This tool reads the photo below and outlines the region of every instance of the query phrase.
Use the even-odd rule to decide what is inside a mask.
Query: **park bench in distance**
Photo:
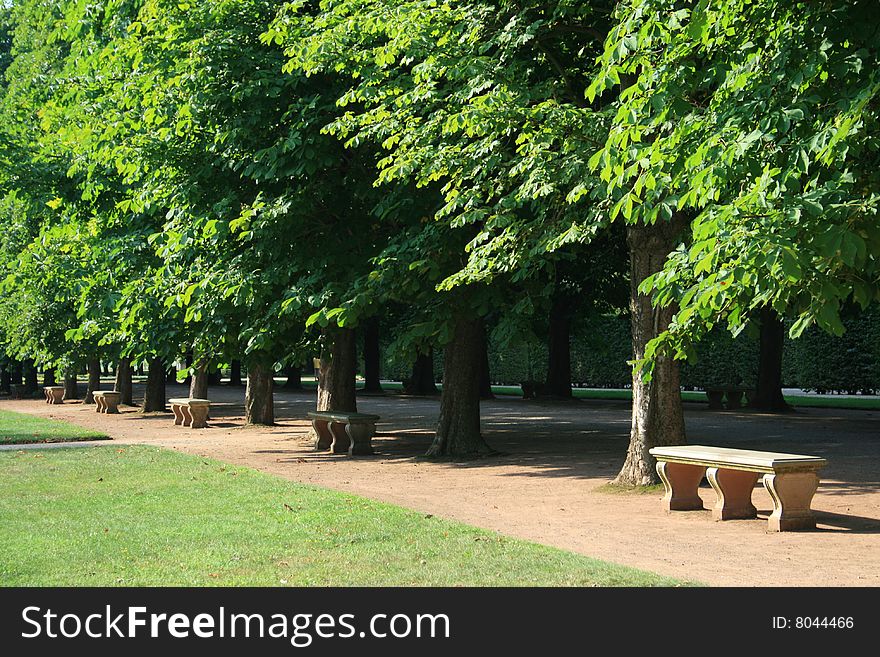
[[[207,426],[207,422],[210,405],[210,401],[206,399],[190,398],[174,398],[168,400],[175,419],[175,425],[193,428],[203,428]]]
[[[96,404],[96,412],[110,414],[119,414],[118,405],[121,399],[121,393],[112,391],[96,391],[92,393]]]
[[[43,388],[47,404],[63,404],[64,386],[47,386]]]
[[[308,412],[316,435],[315,451],[329,450],[333,453],[339,454],[346,453],[350,455],[368,455],[373,454],[371,440],[375,433],[375,424],[381,416],[358,413],[334,412],[327,411],[321,412]]]
[[[826,465],[826,460],[820,457],[695,445],[651,448],[650,453],[658,460],[657,471],[665,486],[664,508],[668,511],[702,509],[702,502],[697,492],[704,473],[718,497],[712,517],[717,520],[757,518],[757,511],[751,501],[752,491],[760,475],[773,501],[774,509],[768,520],[768,529],[772,532],[815,528],[815,520],[810,505],[819,483],[818,470]]]

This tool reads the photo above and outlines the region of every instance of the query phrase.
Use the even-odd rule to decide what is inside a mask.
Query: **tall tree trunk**
[[[29,397],[35,393],[39,386],[38,375],[35,363],[32,359],[29,359],[24,362],[24,394]]]
[[[271,361],[256,354],[248,363],[247,372],[247,384],[245,398],[246,424],[274,425],[274,401],[273,397],[274,371]]]
[[[491,449],[484,440],[480,431],[480,383],[481,357],[485,333],[482,319],[458,317],[456,321],[453,339],[444,350],[444,367],[439,420],[435,438],[427,452],[427,456],[469,456],[492,453]]]
[[[570,328],[569,299],[558,293],[554,298],[549,320],[548,353],[549,351],[546,385],[545,390],[548,395],[559,398],[572,398],[571,377],[570,342]]]
[[[131,359],[124,357],[119,360],[116,369],[116,373],[114,387],[114,391],[120,392],[120,403],[124,405],[133,406],[133,401],[132,376]]]
[[[322,349],[318,379],[317,411],[357,412],[356,396],[356,376],[357,358],[355,333],[352,329],[329,328],[324,331],[324,344]]]
[[[656,359],[650,381],[646,381],[642,372],[633,373],[633,395],[631,436],[626,461],[614,482],[627,485],[647,485],[657,483],[656,460],[647,451],[654,446],[685,444],[685,430],[680,388],[678,363],[670,357],[661,356]],[[661,269],[668,255],[679,242],[679,235],[688,223],[683,216],[677,215],[673,220],[649,225],[634,225],[626,227],[630,257],[631,313],[633,352],[635,360],[643,359],[647,343],[667,328],[675,311],[672,307],[654,309],[650,296],[639,293],[638,286],[645,278]]]
[[[373,317],[366,321],[364,325],[364,377],[365,381],[364,392],[375,393],[381,393],[382,391],[380,380],[380,364],[381,360],[380,347],[380,330],[378,317]]]
[[[285,369],[285,373],[287,378],[283,388],[290,390],[303,390],[302,379],[302,368],[298,366],[287,366]]]
[[[50,367],[45,367],[43,374],[43,387],[55,386],[57,385],[56,372],[54,368]]]
[[[193,352],[191,351],[186,354],[184,359],[186,368],[189,368],[193,366],[194,359]],[[192,374],[188,371],[186,376],[182,382],[185,386],[191,386],[192,382]]]
[[[8,364],[0,366],[0,392],[8,394],[11,392],[11,375],[10,366],[11,365]]]
[[[64,379],[64,391],[63,400],[77,400],[80,396],[76,370],[76,368],[70,368],[65,372]]]
[[[209,369],[207,376],[207,381],[208,387],[221,385],[222,381],[222,374],[219,369],[211,370]]]
[[[11,383],[18,386],[21,386],[23,381],[23,366],[21,362],[13,361],[11,368]]]
[[[404,393],[412,395],[433,395],[437,394],[438,390],[435,383],[433,349],[429,349],[427,353],[419,353],[416,357],[413,366],[412,374],[410,378],[403,382]]]
[[[228,385],[237,387],[242,385],[241,361],[232,359],[230,365],[230,380]]]
[[[759,366],[756,394],[750,406],[765,411],[788,411],[792,409],[785,400],[782,391],[782,366],[785,328],[782,320],[772,307],[766,306],[760,310],[760,343]]]
[[[171,363],[171,364],[167,366],[165,373],[165,378],[166,384],[178,384],[177,375],[178,371],[175,363]]]
[[[145,390],[144,401],[140,412],[145,412],[166,411],[165,389],[167,374],[168,374],[165,362],[162,358],[157,357],[150,360],[148,375]]]
[[[88,361],[88,378],[87,387],[83,403],[86,404],[94,404],[93,392],[100,390],[101,380],[100,382],[102,372],[100,360],[96,359],[92,359]]]
[[[197,363],[193,372],[189,377],[190,381],[189,394],[189,398],[202,399],[207,399],[208,393],[208,362],[207,358],[199,358]]]
[[[488,336],[485,327],[485,323],[481,321],[480,324],[481,335],[480,340],[480,346],[481,352],[479,357],[480,361],[479,384],[479,395],[481,399],[494,399],[494,394],[491,387],[491,378],[488,354]]]
[[[108,377],[110,376],[110,366],[109,362],[104,362],[103,365],[102,371],[102,375]]]

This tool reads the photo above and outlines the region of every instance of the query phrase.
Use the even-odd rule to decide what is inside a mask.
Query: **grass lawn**
[[[0,410],[0,444],[14,444],[60,442],[110,439],[107,435],[97,431],[83,428],[61,421],[47,419],[31,415]]]
[[[173,585],[190,586],[213,585],[521,585],[638,586],[682,584],[676,580],[596,560],[343,493],[296,484],[249,469],[156,448],[103,446],[94,448],[0,451],[0,582],[4,585]]]

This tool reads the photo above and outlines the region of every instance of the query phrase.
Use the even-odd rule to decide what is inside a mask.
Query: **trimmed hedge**
[[[815,328],[808,330],[797,341],[786,338],[783,360],[783,385],[821,392],[872,393],[880,390],[880,312],[872,310],[843,320],[847,330],[843,337],[837,338]],[[572,329],[571,356],[573,385],[580,387],[607,388],[625,388],[631,386],[631,371],[628,362],[632,358],[629,317],[624,315],[614,316],[605,315],[581,318]],[[726,385],[749,388],[756,385],[759,356],[758,338],[743,333],[735,339],[725,330],[716,330],[699,345],[696,360],[683,365],[681,381],[685,388],[701,388]],[[518,385],[525,381],[545,381],[548,357],[547,345],[536,341],[522,341],[503,349],[490,339],[489,360],[492,383],[502,385]],[[383,342],[383,379],[402,380],[411,374],[411,364],[389,350],[390,335]],[[439,381],[442,374],[442,349],[435,352],[435,378]]]

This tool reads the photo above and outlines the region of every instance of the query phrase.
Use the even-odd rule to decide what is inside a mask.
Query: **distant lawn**
[[[670,586],[682,584],[676,580],[600,561],[347,494],[300,485],[249,469],[155,448],[102,446],[93,448],[0,452],[0,582],[6,586],[205,585],[413,585]]]
[[[63,442],[110,439],[107,435],[97,431],[76,426],[66,422],[43,418],[32,415],[0,410],[0,444],[17,444]]]

